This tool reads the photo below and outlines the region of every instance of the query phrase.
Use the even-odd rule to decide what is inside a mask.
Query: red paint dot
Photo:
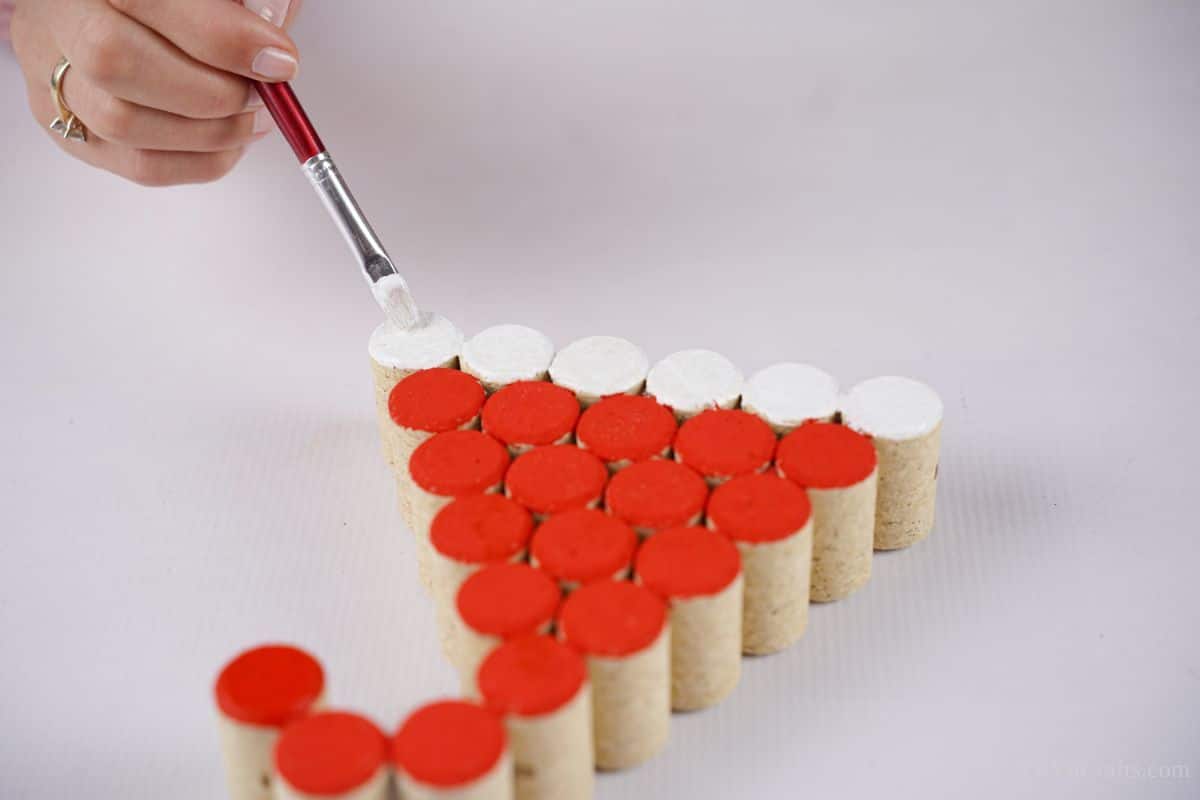
[[[497,494],[478,494],[456,498],[436,515],[431,525],[431,541],[436,550],[444,556],[463,563],[478,564],[509,560],[525,550],[533,529],[532,517],[528,511],[512,500]]]
[[[537,514],[551,514],[588,506],[601,498],[608,475],[607,468],[597,457],[572,445],[556,445],[536,448],[517,458],[508,472],[506,490],[510,497]]]
[[[561,601],[561,592],[557,583],[545,573],[526,564],[493,564],[475,573],[464,582],[457,595],[456,605],[463,622],[478,633],[506,639],[523,634],[539,632],[552,621]]]
[[[222,669],[215,686],[215,695],[218,706],[225,715],[239,722],[264,726],[279,727],[307,715],[324,690],[324,675],[321,665],[312,656],[297,648],[286,645],[266,645],[243,652]]]
[[[589,655],[620,657],[636,653],[650,646],[662,632],[666,619],[666,608],[662,600],[647,588],[628,582],[611,580],[594,582],[571,593],[563,605],[559,621],[559,630],[565,642]]]
[[[708,519],[714,529],[736,540],[748,542],[767,542],[783,539],[801,530],[810,519],[811,506],[805,490],[791,482],[773,474],[754,474],[735,478],[714,489],[708,504]]]
[[[421,444],[414,452],[409,463],[409,469],[414,482],[424,490],[436,495],[453,497],[482,493],[501,483],[510,461],[508,451],[493,438],[481,432],[456,430],[437,434]]]
[[[394,423],[404,428],[435,433],[458,429],[476,417],[484,406],[485,391],[478,380],[458,370],[446,368],[432,368],[416,372],[399,381],[389,394],[388,411]]]
[[[341,712],[322,712],[291,724],[283,732],[274,750],[274,762],[278,773],[291,787],[306,794],[325,796],[341,795],[364,786],[378,773],[387,760],[387,745],[385,736],[372,722],[356,714]]]
[[[605,496],[606,508],[615,516],[636,528],[654,530],[691,524],[702,513],[708,494],[708,485],[695,471],[680,463],[656,459],[632,465],[619,472],[612,478]]]
[[[497,647],[481,664],[477,679],[480,692],[487,707],[499,713],[523,716],[535,716],[555,712],[576,697],[586,680],[586,668],[583,659],[574,649],[546,635],[530,635],[511,640]]]
[[[418,782],[437,787],[454,787],[472,782],[489,773],[496,765],[507,747],[507,738],[503,724],[496,714],[474,703],[455,700],[443,700],[425,705],[411,714],[396,733],[392,747],[393,760],[399,769]]]
[[[718,594],[729,586],[740,573],[740,556],[735,546],[727,537],[702,527],[692,526],[665,530],[648,539],[639,551],[636,563],[636,572],[642,584],[664,598],[685,598]]]
[[[770,465],[776,445],[776,438],[770,426],[760,418],[741,410],[716,409],[706,411],[684,422],[676,436],[675,453],[678,459],[708,478],[727,478],[761,471]]]
[[[482,429],[506,445],[527,445],[534,446],[551,445],[573,432],[580,413],[579,403],[573,392],[558,385],[540,381],[520,381],[501,388],[487,400],[482,413]]]
[[[594,453],[605,462],[631,461],[639,462],[661,454],[672,444],[677,428],[675,417],[670,409],[648,396],[616,395],[601,400],[586,410],[579,419],[577,437],[580,446]]]
[[[588,509],[576,509],[552,516],[539,527],[532,539],[531,553],[537,565],[559,581],[581,584],[604,578],[611,578],[619,571],[630,567],[637,545],[637,536],[629,526],[610,515],[598,510]]]
[[[779,445],[776,462],[783,475],[803,487],[825,489],[849,487],[869,477],[876,467],[877,458],[874,446],[869,438],[843,425],[823,422],[806,422],[782,439]]]

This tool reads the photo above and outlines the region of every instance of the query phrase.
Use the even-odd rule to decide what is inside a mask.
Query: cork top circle
[[[571,435],[579,418],[580,406],[574,394],[566,388],[542,381],[520,381],[500,388],[487,401],[483,408],[482,421],[483,430],[507,445],[523,445],[536,446],[551,445]]]
[[[558,584],[544,572],[526,564],[494,564],[484,568],[469,577],[460,588],[456,600],[456,606],[463,622],[476,632],[505,639],[521,634],[539,632],[553,620],[562,598]]]
[[[385,735],[370,721],[356,714],[336,711],[319,713],[293,723],[284,729],[275,746],[274,763],[279,776],[292,788],[307,795],[338,796],[362,787],[375,777],[387,762],[387,744]]]
[[[899,441],[917,438],[927,435],[940,425],[943,417],[943,403],[935,391],[925,384],[909,378],[894,376],[884,376],[863,381],[852,388],[842,400],[842,417],[845,425],[873,437]]]
[[[575,341],[566,346],[554,357],[549,370],[552,382],[566,387],[578,394],[598,399],[606,396],[636,392],[643,386],[649,367],[648,359],[640,347],[625,339],[611,336],[590,336]]]
[[[554,354],[554,345],[546,335],[532,328],[515,324],[502,324],[487,328],[469,339],[461,347],[461,368],[487,385],[497,387],[519,381],[540,380],[546,376]]]
[[[777,450],[776,463],[782,475],[803,487],[817,489],[833,489],[853,486],[868,478],[876,469],[877,458],[874,446],[868,437],[840,424],[810,421],[803,424],[782,439]]]
[[[485,706],[499,713],[530,717],[551,713],[561,708],[577,696],[587,677],[585,662],[576,650],[546,635],[528,635],[505,642],[491,652],[482,663],[478,672],[478,686]]]
[[[506,492],[515,500],[537,514],[551,514],[595,504],[602,496],[608,477],[607,468],[595,455],[571,445],[554,445],[536,448],[518,457],[509,470],[506,483]]]
[[[612,479],[606,492],[605,501],[609,512],[636,528],[653,530],[689,524],[702,513],[708,494],[708,486],[702,477],[689,467],[673,461],[654,459],[632,465],[618,472]]]
[[[728,358],[711,350],[689,349],[672,353],[657,363],[649,370],[646,380],[646,393],[682,416],[690,416],[710,408],[730,408],[735,407],[743,391],[744,375]]]
[[[430,535],[434,548],[445,557],[466,564],[479,564],[510,560],[524,551],[528,544],[533,528],[532,515],[515,501],[498,494],[491,493],[464,496],[455,499],[438,512],[431,524]]]
[[[637,536],[631,527],[620,520],[599,510],[589,509],[576,509],[552,516],[539,527],[533,537],[530,549],[534,562],[552,576],[562,581],[581,584],[604,578],[609,578],[630,567],[637,545]]]
[[[413,430],[435,433],[459,429],[477,417],[484,405],[485,393],[479,381],[460,371],[442,367],[435,367],[415,372],[398,382],[389,395],[388,406],[389,415],[396,425]]]
[[[481,432],[472,430],[457,430],[436,434],[416,448],[409,462],[409,470],[415,484],[424,490],[435,495],[452,497],[482,493],[500,484],[509,465],[510,457],[506,448],[493,438]]]
[[[408,329],[401,329],[389,322],[383,323],[374,330],[369,340],[368,349],[371,359],[378,364],[388,368],[412,371],[434,367],[452,365],[456,362],[463,343],[463,335],[455,325],[439,314],[423,312],[416,325]]]
[[[636,462],[665,454],[672,444],[677,428],[676,419],[671,410],[651,397],[639,395],[614,395],[600,400],[585,411],[579,419],[576,434],[579,446],[592,452],[606,462],[630,461]]]
[[[761,471],[768,467],[774,455],[776,440],[774,432],[765,421],[745,411],[717,409],[703,412],[683,423],[676,437],[675,454],[677,459],[709,478],[727,478]]]
[[[708,503],[708,520],[711,527],[737,541],[761,543],[781,540],[801,531],[811,520],[811,505],[805,490],[788,480],[772,474],[755,474],[735,478],[714,489]]]
[[[772,365],[752,375],[745,384],[742,399],[742,408],[763,418],[777,431],[790,430],[806,421],[831,419],[838,411],[839,394],[837,381],[830,375],[817,367],[802,363],[787,362]]]
[[[662,632],[666,622],[666,607],[663,601],[647,588],[625,581],[608,580],[591,583],[571,593],[564,603],[559,619],[559,633],[567,643],[592,656],[624,657],[643,650],[655,642]]]
[[[308,714],[324,692],[324,672],[319,662],[306,652],[290,645],[276,644],[257,647],[239,654],[221,670],[214,688],[218,707],[227,716],[241,723],[271,727],[281,727]]]
[[[740,556],[735,546],[726,536],[699,526],[690,526],[669,529],[659,532],[645,542],[638,553],[635,569],[638,579],[645,586],[665,599],[716,595],[726,589],[741,572]]]
[[[475,703],[458,700],[444,700],[428,704],[413,712],[405,721],[395,735],[392,748],[393,761],[403,773],[421,783],[440,788],[456,787],[475,781],[490,772],[499,761],[507,747],[507,736],[501,719],[493,712]]]

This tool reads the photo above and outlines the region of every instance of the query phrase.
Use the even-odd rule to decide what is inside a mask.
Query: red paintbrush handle
[[[325,150],[324,145],[288,83],[273,83],[255,82],[254,84],[265,105],[299,160],[302,164]]]

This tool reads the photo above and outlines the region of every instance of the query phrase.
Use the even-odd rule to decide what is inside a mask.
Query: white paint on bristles
[[[854,429],[871,436],[900,441],[920,437],[931,432],[940,424],[943,414],[943,403],[935,391],[927,385],[909,378],[894,376],[884,376],[863,381],[852,388],[842,400],[841,409],[844,423]]]
[[[407,329],[402,329],[390,322],[385,322],[375,329],[370,338],[368,348],[370,356],[376,363],[388,367],[407,370],[419,370],[441,365],[457,357],[462,347],[463,335],[454,324],[439,314],[423,311],[416,325]]]
[[[839,400],[837,381],[830,375],[817,367],[801,363],[785,362],[769,366],[752,375],[747,381],[743,392],[742,407],[766,420],[770,425],[784,428],[795,427],[808,420],[830,418],[837,412]]]
[[[503,324],[490,327],[477,334],[463,344],[461,355],[461,366],[463,370],[473,375],[486,384],[502,385],[525,380],[539,380],[545,377],[554,357],[554,345],[548,337],[539,331],[525,326],[514,324]]]
[[[660,402],[680,414],[692,415],[709,408],[734,408],[742,392],[744,377],[740,370],[727,358],[711,350],[690,349],[676,352],[659,361],[649,372],[646,381],[646,392]]]
[[[404,278],[398,274],[391,274],[383,277],[370,287],[378,303],[384,310],[389,322],[400,330],[406,330],[420,324],[423,315],[419,312]]]
[[[630,392],[639,388],[645,379],[649,366],[648,358],[638,346],[623,338],[608,336],[591,336],[574,341],[556,355],[549,369],[552,381],[577,393],[599,397]]]

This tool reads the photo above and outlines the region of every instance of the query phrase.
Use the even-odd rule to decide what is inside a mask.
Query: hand
[[[272,130],[272,122],[247,78],[271,82],[292,79],[298,68],[298,49],[284,31],[300,0],[245,0],[245,7],[229,0],[17,0],[11,28],[13,46],[27,82],[29,105],[38,124],[70,155],[144,185],[156,186],[213,181],[231,170],[247,146]],[[65,55],[72,62],[62,85],[65,102],[88,130],[87,142],[69,141],[47,129],[57,110],[49,92],[49,79],[58,60]]]

